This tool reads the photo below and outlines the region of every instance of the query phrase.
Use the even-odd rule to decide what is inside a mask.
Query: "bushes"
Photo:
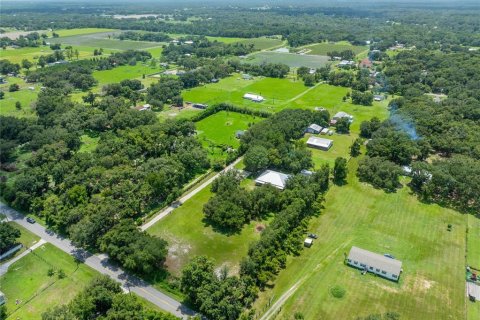
[[[362,182],[367,182],[371,183],[374,187],[384,189],[385,191],[392,192],[396,190],[400,185],[399,181],[399,177],[402,171],[401,168],[396,165],[392,162],[383,158],[379,157],[366,157],[360,161],[357,173],[357,175]]]
[[[338,285],[334,285],[336,286],[331,287],[329,291],[332,296],[338,299],[340,299],[344,297],[346,293],[346,290],[342,287]]]

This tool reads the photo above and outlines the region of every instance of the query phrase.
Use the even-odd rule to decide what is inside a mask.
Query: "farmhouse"
[[[318,134],[322,131],[322,127],[316,124],[311,124],[306,130],[307,133]]]
[[[338,112],[337,112],[332,118],[330,122],[331,125],[335,125],[337,121],[343,118],[348,118],[350,122],[353,122],[353,116],[350,115],[342,111]]]
[[[366,58],[360,61],[362,62],[359,63],[359,67],[362,68],[371,68],[373,65],[371,61],[369,60],[371,59]]]
[[[320,138],[311,136],[307,141],[307,145],[308,147],[320,149],[325,151],[329,150],[332,146],[333,145],[333,141],[328,139]]]
[[[390,258],[380,254],[375,253],[353,246],[351,249],[347,259],[347,264],[354,267],[373,273],[391,280],[398,281],[401,272],[402,262],[398,260]]]
[[[249,93],[245,93],[243,97],[245,99],[250,100],[254,102],[261,102],[265,100],[263,96]]]
[[[286,182],[290,177],[290,175],[283,173],[271,170],[265,170],[255,181],[256,185],[260,185],[269,184],[281,190],[283,190],[286,186]]]
[[[135,107],[136,110],[141,111],[151,110],[151,105],[149,104],[143,104],[145,105],[140,105]]]

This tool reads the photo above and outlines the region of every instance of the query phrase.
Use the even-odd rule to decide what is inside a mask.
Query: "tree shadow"
[[[244,223],[240,229],[234,228],[228,228],[224,226],[219,225],[215,223],[206,217],[202,218],[202,220],[204,224],[204,227],[211,227],[214,231],[223,235],[228,236],[239,235],[244,227]]]

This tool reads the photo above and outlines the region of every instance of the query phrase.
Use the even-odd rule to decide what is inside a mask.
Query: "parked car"
[[[318,237],[318,235],[311,233],[307,235],[309,236],[308,237],[313,239],[317,239]]]
[[[34,218],[30,217],[28,217],[26,218],[27,222],[28,222],[32,224],[34,224],[36,222]]]

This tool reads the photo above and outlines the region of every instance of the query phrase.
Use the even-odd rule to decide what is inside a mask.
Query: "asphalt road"
[[[120,283],[125,291],[134,293],[144,298],[164,310],[169,312],[178,317],[185,319],[189,316],[195,315],[196,313],[181,303],[154,288],[144,281],[125,272],[120,268],[111,263],[106,255],[94,255],[82,249],[77,248],[67,239],[58,235],[51,231],[46,229],[37,223],[33,224],[28,223],[23,215],[15,210],[0,202],[0,213],[6,215],[9,221],[13,221],[17,223],[46,241],[49,242],[60,249],[82,261],[90,267],[101,273],[109,276]]]
[[[181,202],[179,203],[182,204],[191,198],[210,184],[221,174],[231,169],[238,163],[241,161],[242,157],[240,157],[233,162],[218,173],[204,182],[200,185],[178,199],[175,203]],[[155,217],[144,224],[140,227],[143,231],[149,228],[169,214],[179,206],[177,205],[173,204],[158,212]]]

